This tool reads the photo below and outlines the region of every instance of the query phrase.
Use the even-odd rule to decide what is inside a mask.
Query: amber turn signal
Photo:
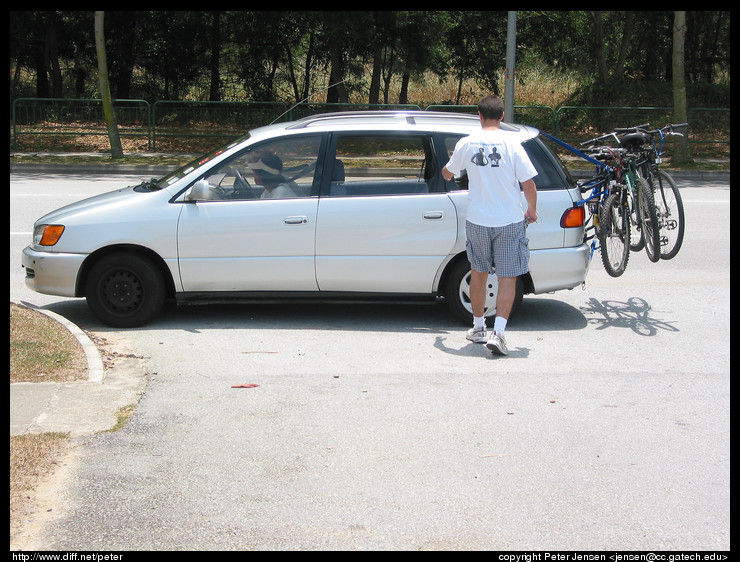
[[[39,245],[46,246],[53,246],[58,242],[65,228],[63,225],[43,225],[38,227],[34,233],[34,242]]]

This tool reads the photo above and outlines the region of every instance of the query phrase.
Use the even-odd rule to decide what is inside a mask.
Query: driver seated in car
[[[286,180],[282,173],[283,169],[283,164],[280,158],[276,155],[272,153],[265,153],[255,162],[249,163],[249,168],[253,171],[255,182],[265,188],[260,198],[291,198],[297,196],[297,190],[294,182]]]

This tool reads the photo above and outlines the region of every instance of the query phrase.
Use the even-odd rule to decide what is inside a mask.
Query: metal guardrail
[[[396,110],[401,109],[422,110],[421,106],[409,104],[325,104],[310,103],[290,106],[280,102],[214,102],[158,101],[152,104],[143,100],[113,100],[120,136],[144,139],[147,151],[154,151],[159,146],[170,144],[176,139],[213,138],[217,144],[242,135],[252,128],[279,121],[289,121],[321,112],[355,110]],[[108,135],[100,99],[32,98],[18,98],[11,103],[10,148],[21,148],[22,139],[33,136],[56,135],[79,137],[93,135],[104,136]],[[600,132],[644,122],[660,126],[670,123],[672,109],[664,107],[632,107],[564,106],[556,110],[548,106],[515,106],[513,121],[536,127],[568,142],[578,142],[577,133],[590,130]],[[730,108],[694,108],[689,111],[689,141],[691,145],[710,144],[730,145]],[[447,111],[477,113],[477,107],[472,105],[429,105],[424,111]]]
[[[102,101],[98,99],[36,98],[18,98],[11,104],[11,147],[16,146],[19,138],[23,135],[74,135],[79,136],[108,135],[103,112]],[[147,139],[147,146],[151,143],[152,124],[150,104],[144,100],[130,99],[132,100],[115,100],[115,109],[119,132],[122,137],[143,137]]]

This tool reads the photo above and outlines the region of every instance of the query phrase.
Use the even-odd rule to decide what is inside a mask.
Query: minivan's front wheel
[[[473,316],[470,298],[470,286],[471,270],[469,262],[465,259],[458,262],[449,273],[445,285],[445,297],[447,305],[453,314],[466,324],[471,324]],[[489,275],[486,287],[485,317],[495,317],[498,291],[498,279],[495,273]],[[512,310],[513,315],[523,298],[523,284],[520,276],[517,280],[515,301]]]
[[[86,297],[89,307],[95,316],[107,325],[119,328],[128,328],[140,326],[147,323],[158,314],[164,304],[166,293],[163,278],[156,266],[147,258],[131,253],[115,253],[102,258],[91,268],[86,285]]]

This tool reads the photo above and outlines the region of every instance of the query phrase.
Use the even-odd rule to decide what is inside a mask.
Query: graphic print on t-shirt
[[[479,152],[474,154],[472,158],[471,157],[471,162],[478,166],[484,167],[488,165],[488,161],[484,153],[484,149],[479,147]]]
[[[491,153],[487,156],[485,155],[484,148],[479,148],[478,153],[474,154],[472,158],[471,157],[471,162],[477,166],[481,167],[485,167],[489,165],[489,162],[491,167],[499,167],[499,163],[501,159],[501,156],[498,152],[496,147],[494,146]]]
[[[499,163],[501,159],[501,155],[498,152],[495,146],[492,149],[492,153],[488,155],[491,162],[491,167],[499,167]]]

